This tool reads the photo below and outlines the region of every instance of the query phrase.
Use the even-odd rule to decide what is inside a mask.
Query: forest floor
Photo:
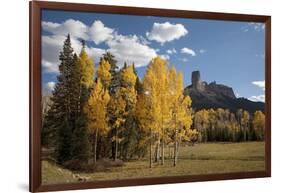
[[[244,143],[208,143],[196,144],[193,146],[180,147],[178,163],[177,167],[173,167],[173,159],[169,157],[169,148],[166,149],[166,156],[164,165],[154,163],[153,168],[149,168],[149,159],[135,160],[127,162],[121,167],[117,167],[107,168],[106,171],[89,173],[79,173],[64,169],[48,161],[42,161],[42,184],[54,184],[72,182],[77,182],[77,178],[73,177],[77,174],[88,179],[88,181],[107,180],[129,179],[136,178],[154,177],[171,176],[190,175],[205,174],[224,173],[252,171],[265,171],[265,146],[264,142],[246,142]]]

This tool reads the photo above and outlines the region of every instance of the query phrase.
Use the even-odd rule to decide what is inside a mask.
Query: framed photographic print
[[[31,192],[157,184],[247,178],[271,177],[271,16],[266,16],[159,9],[33,1],[30,4],[30,188]]]

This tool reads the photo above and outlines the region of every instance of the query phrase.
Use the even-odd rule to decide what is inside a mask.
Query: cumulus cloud
[[[252,96],[249,98],[248,99],[255,102],[265,102],[265,95],[263,94],[264,95]]]
[[[265,100],[265,95],[263,94],[255,96],[253,96],[249,97],[248,99],[252,101],[257,101],[264,102]],[[253,81],[252,84],[260,88],[264,91],[265,91],[265,81],[263,80],[261,81]]]
[[[118,66],[121,67],[123,66],[124,62],[130,64],[134,62],[136,67],[146,66],[150,61],[153,57],[156,57],[156,51],[152,48],[145,44],[142,44],[141,40],[135,35],[123,36],[125,35],[115,35],[114,39],[111,40],[107,42],[107,43],[109,47],[108,51],[112,53],[116,58],[118,62]]]
[[[166,54],[161,55],[159,56],[165,60],[169,60],[170,58],[170,56]]]
[[[52,63],[48,61],[42,60],[42,64],[44,71],[44,72],[51,73],[55,73],[57,74],[59,72],[58,65],[57,63]]]
[[[66,35],[69,33],[72,37],[81,38],[86,40],[89,38],[88,33],[88,28],[85,24],[80,21],[71,19],[69,19],[64,22],[60,24],[58,23],[51,22],[47,22],[43,21],[42,23],[42,27],[44,31],[51,33],[55,35]]]
[[[264,80],[262,81],[253,81],[252,84],[262,89],[263,90],[265,90],[265,81]]]
[[[114,29],[113,29],[106,27],[105,26],[100,20],[95,20],[89,30],[90,36],[91,38],[97,45],[105,41],[109,40],[113,38],[113,35]]]
[[[51,81],[46,83],[46,87],[49,91],[53,91],[55,87],[55,82]]]
[[[167,52],[166,50],[167,54],[173,54],[177,53],[176,49],[174,47],[173,49],[168,49]]]
[[[59,59],[59,54],[62,49],[66,36],[62,35],[52,35],[48,36],[44,35],[43,37],[42,35],[42,65],[45,73],[58,73]],[[95,62],[98,62],[103,53],[105,53],[105,50],[98,48],[90,47],[86,46],[86,50],[89,55],[89,56],[93,58]],[[81,50],[81,43],[77,38],[73,37],[71,37],[71,43],[75,53],[79,54]]]
[[[96,65],[103,53],[107,51],[111,52],[116,58],[118,62],[117,66],[122,67],[125,61],[129,64],[135,63],[136,67],[144,66],[148,64],[153,57],[156,57],[157,51],[149,46],[147,39],[141,36],[131,35],[126,35],[118,34],[118,32],[113,29],[106,26],[99,20],[94,21],[90,27],[86,25],[79,21],[70,19],[62,23],[58,23],[48,22],[43,21],[42,24],[43,31],[51,33],[51,35],[42,35],[42,65],[45,71],[43,72],[52,73],[58,73],[59,58],[59,54],[63,46],[67,34],[70,33],[71,37],[71,43],[75,53],[80,53],[81,49],[81,44],[80,39],[84,39],[88,42],[93,42],[97,44],[104,42],[107,47],[106,49],[97,48],[89,46],[86,46],[86,52],[93,58]],[[75,31],[69,27],[73,24]],[[77,32],[74,36],[72,31]]]
[[[181,24],[171,24],[170,22],[167,22],[163,23],[154,23],[152,28],[151,32],[146,32],[146,35],[149,40],[153,40],[163,44],[166,42],[168,42],[179,39],[180,38],[188,33],[188,30]]]
[[[196,56],[195,50],[194,52],[192,49],[184,47],[184,48],[181,49],[181,53],[188,54],[186,55]]]

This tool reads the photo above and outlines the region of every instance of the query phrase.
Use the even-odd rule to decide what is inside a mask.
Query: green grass
[[[193,146],[186,146],[180,148],[178,164],[176,167],[173,167],[173,162],[172,158],[168,158],[169,149],[166,149],[166,157],[164,166],[155,163],[152,168],[148,168],[149,164],[147,159],[126,162],[124,166],[120,167],[115,167],[107,169],[105,172],[79,173],[80,176],[89,177],[92,181],[103,180],[112,180],[134,178],[156,177],[203,174],[240,172],[249,171],[265,171],[265,164],[264,157],[265,149],[264,142],[249,142],[245,143],[215,143],[197,144]],[[47,161],[42,161],[42,176],[43,184],[48,184],[72,182],[78,182],[73,176],[71,171],[63,169]]]

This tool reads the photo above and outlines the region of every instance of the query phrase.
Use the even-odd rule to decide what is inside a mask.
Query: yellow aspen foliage
[[[107,117],[106,113],[107,111],[107,104],[109,103],[110,97],[108,90],[104,88],[100,80],[98,78],[97,82],[92,90],[87,103],[84,108],[84,111],[87,115],[89,122],[88,127],[91,133],[94,133],[98,129],[100,133],[104,133],[108,130]]]
[[[92,59],[88,56],[85,50],[85,49],[84,45],[80,53],[79,57],[79,61],[81,68],[81,83],[87,88],[91,88],[93,85],[94,67],[94,64]]]
[[[135,73],[134,72],[133,66],[131,65],[127,67],[123,69],[122,68],[121,77],[121,86],[134,87],[134,86],[136,82],[137,77]]]
[[[97,82],[91,92],[88,100],[85,106],[84,107],[84,112],[86,113],[88,120],[88,128],[91,134],[94,134],[95,139],[94,142],[94,163],[96,163],[97,155],[96,157],[98,135],[105,135],[108,131],[107,108],[107,106],[110,100],[110,96],[108,90],[104,88],[100,80],[98,78]]]
[[[162,155],[161,164],[164,164],[164,146],[167,140],[167,136],[166,131],[168,124],[169,107],[168,103],[169,99],[168,80],[168,62],[160,57],[158,56],[151,61],[149,70],[154,74],[156,79],[155,84],[155,94],[158,100],[156,104],[154,104],[158,106],[159,114],[158,124],[159,126],[157,136],[161,142]]]
[[[97,78],[99,78],[106,89],[107,88],[108,88],[110,84],[111,80],[111,76],[110,69],[111,67],[108,61],[103,59],[104,58],[102,58],[99,65],[97,72]]]
[[[260,111],[256,111],[254,114],[253,120],[252,124],[253,122],[253,127],[257,134],[257,138],[258,140],[262,140],[264,139],[265,123],[265,117],[264,113]]]
[[[169,92],[170,110],[171,114],[170,127],[174,132],[174,166],[176,166],[177,162],[178,154],[179,150],[179,144],[181,140],[185,140],[188,141],[192,139],[188,137],[194,137],[197,133],[196,131],[192,132],[191,131],[192,120],[191,111],[191,98],[188,96],[184,96],[183,91],[183,77],[181,72],[177,74],[176,69],[172,67],[169,74]]]
[[[201,141],[205,142],[208,141],[207,136],[207,129],[209,125],[209,114],[208,110],[204,109],[195,113],[194,122],[195,128],[200,132],[201,136]],[[218,108],[217,113],[218,111],[222,113],[224,112],[223,109],[219,109]]]
[[[134,66],[129,66],[123,69],[122,70],[120,75],[121,77],[121,86],[119,89],[119,91],[121,95],[126,102],[126,104],[128,107],[128,111],[134,113],[137,98],[137,94],[135,88],[136,80],[137,78],[134,72],[133,67]]]
[[[118,144],[122,141],[122,137],[119,136],[120,131],[123,129],[124,129],[124,124],[126,120],[125,118],[127,114],[126,111],[126,102],[123,98],[121,94],[120,90],[116,90],[118,91],[112,96],[108,105],[108,112],[110,121],[114,134],[114,136],[112,136],[112,141],[115,142],[115,151],[114,160],[117,160],[118,154]]]
[[[150,114],[153,120],[146,124],[152,131],[152,133],[159,133],[160,131],[159,123],[161,119],[161,109],[159,104],[159,100],[157,96],[158,96],[157,89],[158,84],[157,83],[157,74],[155,74],[153,69],[152,65],[149,65],[147,70],[144,76],[143,84],[144,94],[144,99],[147,106],[151,112]]]
[[[244,141],[248,140],[246,139],[248,131],[248,127],[250,118],[250,116],[248,112],[244,110],[242,114],[241,122],[243,134]]]

